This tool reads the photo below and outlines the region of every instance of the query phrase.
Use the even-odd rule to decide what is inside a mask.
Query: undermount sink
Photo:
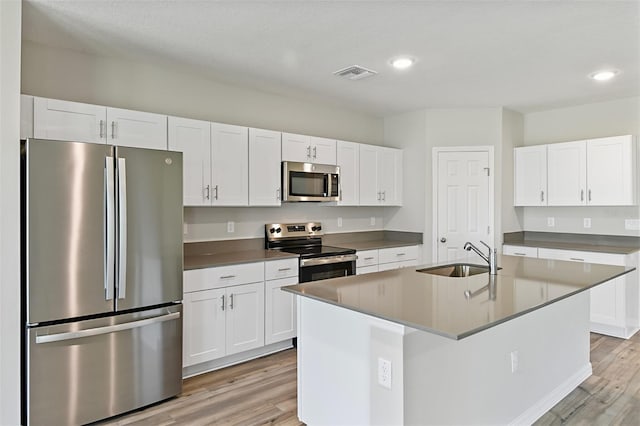
[[[457,263],[459,264],[453,264],[416,270],[418,272],[441,276],[454,277],[466,277],[489,272],[489,267],[471,264]]]

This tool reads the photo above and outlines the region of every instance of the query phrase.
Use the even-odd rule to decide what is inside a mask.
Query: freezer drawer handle
[[[36,336],[36,344],[47,343],[77,339],[100,335],[142,327],[147,325],[159,323],[177,319],[180,318],[180,311],[172,313],[136,321],[120,324],[77,331],[48,335]]]

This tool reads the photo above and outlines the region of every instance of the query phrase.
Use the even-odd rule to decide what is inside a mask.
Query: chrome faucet
[[[475,245],[470,242],[466,242],[463,248],[468,251],[472,250],[477,253],[480,257],[488,263],[490,271],[490,275],[497,275],[497,252],[496,248],[492,249],[489,245],[482,241],[479,241],[489,249],[489,253],[488,256],[483,254]]]

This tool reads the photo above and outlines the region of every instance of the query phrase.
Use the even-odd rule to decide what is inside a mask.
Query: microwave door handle
[[[126,164],[124,158],[118,158],[118,233],[119,237],[118,248],[118,299],[124,299],[126,296],[127,248],[127,200],[126,177]]]

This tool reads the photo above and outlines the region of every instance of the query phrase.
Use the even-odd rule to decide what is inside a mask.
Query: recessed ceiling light
[[[391,64],[394,68],[399,69],[404,69],[408,68],[414,64],[414,59],[406,57],[401,57],[391,60]]]
[[[590,74],[590,77],[595,80],[600,81],[606,81],[611,79],[617,75],[619,71],[615,70],[605,70],[596,72]]]

